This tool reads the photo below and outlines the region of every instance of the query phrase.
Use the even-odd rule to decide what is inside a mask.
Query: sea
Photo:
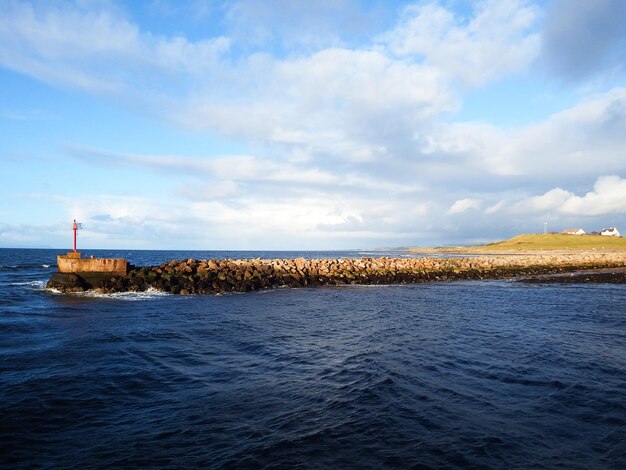
[[[64,295],[44,289],[60,250],[1,249],[0,254],[0,468],[84,469],[95,468],[409,469],[452,468],[626,469],[626,285],[530,285],[509,280],[461,281],[405,285],[284,288],[249,293],[208,296],[175,296],[158,292]],[[125,257],[135,265],[156,265],[173,259],[407,256],[391,252],[251,252],[92,250],[85,255]]]

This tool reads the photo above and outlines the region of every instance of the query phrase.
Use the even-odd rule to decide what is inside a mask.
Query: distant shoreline
[[[536,234],[522,234],[508,240],[481,245],[469,246],[435,247],[414,247],[407,249],[407,253],[416,254],[433,254],[494,255],[513,254],[528,255],[549,253],[554,254],[599,253],[615,253],[626,252],[626,238],[595,235]]]

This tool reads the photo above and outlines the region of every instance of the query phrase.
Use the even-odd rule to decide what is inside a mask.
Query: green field
[[[429,249],[414,248],[409,251],[414,252],[461,253],[504,253],[554,251],[626,251],[626,237],[612,237],[596,235],[586,235],[542,234],[522,234],[508,240],[486,244],[481,246],[461,247],[452,247]]]
[[[626,238],[595,235],[584,235],[546,234],[522,234],[505,241],[488,244],[478,248],[482,250],[497,249],[516,251],[525,251],[580,250],[626,250]]]

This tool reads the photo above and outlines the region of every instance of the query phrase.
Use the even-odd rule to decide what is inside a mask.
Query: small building
[[[569,228],[571,229],[566,229],[562,232],[563,234],[572,235],[584,235],[585,233],[585,231],[581,228]]]
[[[614,227],[610,227],[610,228],[603,229],[600,233],[600,235],[605,236],[611,236],[620,237],[620,234],[618,230]]]

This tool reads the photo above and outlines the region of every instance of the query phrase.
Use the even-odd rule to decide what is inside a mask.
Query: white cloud
[[[573,195],[564,202],[560,209],[564,213],[576,215],[592,216],[608,214],[613,214],[626,213],[626,179],[623,179],[618,176],[606,176],[598,178],[594,186],[594,190],[587,193],[583,196],[577,196]]]
[[[297,188],[327,186],[372,191],[386,191],[392,194],[403,194],[420,192],[425,189],[417,183],[402,183],[368,174],[360,174],[349,167],[332,172],[323,170],[316,166],[316,161],[295,163],[247,155],[237,155],[196,158],[177,156],[163,156],[118,154],[76,145],[65,145],[65,151],[72,157],[89,164],[114,166],[123,165],[130,167],[147,169],[170,176],[183,175],[212,181],[211,186],[220,189],[216,192],[212,190],[200,190],[198,194],[205,194],[213,199],[220,191],[227,196],[232,195],[236,183],[274,183]],[[191,194],[187,189],[178,194]]]
[[[382,43],[388,46],[394,54],[403,57],[424,57],[426,63],[434,65],[446,71],[448,76],[470,85],[480,85],[489,80],[524,69],[538,56],[540,45],[539,34],[533,31],[539,15],[538,8],[520,0],[493,0],[475,3],[475,15],[467,19],[455,16],[453,12],[436,2],[414,4],[406,8],[402,22],[393,30],[381,37]]]
[[[309,146],[316,153],[352,161],[365,161],[410,153],[416,142],[441,113],[459,109],[459,97],[451,82],[463,77],[480,82],[527,66],[534,36],[530,30],[536,16],[534,9],[518,1],[490,2],[478,9],[465,25],[436,3],[423,7],[409,7],[400,25],[378,40],[355,47],[321,45],[318,49],[294,50],[284,57],[261,53],[240,51],[237,61],[226,55],[235,46],[228,37],[213,37],[193,42],[182,36],[158,36],[142,30],[119,11],[109,6],[89,9],[70,4],[44,6],[12,2],[3,4],[0,18],[0,64],[53,83],[74,86],[97,92],[114,93],[158,111],[161,117],[189,129],[215,131],[272,145]],[[328,3],[295,9],[293,13],[305,17],[312,12],[351,8]],[[241,0],[230,7],[231,11],[254,11],[256,16],[273,9]],[[416,50],[398,47],[398,41],[414,45],[417,33],[420,45]],[[426,29],[422,25],[440,17],[447,18]],[[491,70],[492,64],[502,64],[504,58],[511,63]],[[470,77],[476,72],[485,76],[479,80]]]
[[[214,68],[217,60],[229,47],[228,39],[221,37],[192,42],[181,36],[163,37],[140,31],[137,25],[124,18],[118,10],[109,6],[91,9],[89,3],[83,8],[78,4],[41,3],[36,6],[22,2],[11,1],[0,4],[0,64],[50,83],[73,86],[91,91],[109,93],[131,93],[139,91],[157,75],[159,81],[170,80],[167,74],[178,75],[206,73]]]
[[[522,129],[513,134],[511,165],[519,172],[525,174],[557,175],[561,177],[588,173],[591,164],[595,175],[626,171],[626,160],[623,153],[623,137],[626,133],[626,88],[616,88],[603,94],[586,99],[575,106],[554,115],[545,121]]]
[[[221,199],[209,200],[202,198],[196,200],[172,198],[156,200],[152,198],[91,194],[88,198],[43,194],[30,197],[56,202],[70,221],[73,217],[85,224],[79,235],[79,246],[86,248],[169,248],[226,249],[240,248],[269,249],[336,248],[355,246],[367,240],[384,238],[393,239],[405,237],[412,232],[409,226],[397,231],[399,218],[422,216],[425,212],[424,207],[402,207],[393,212],[393,205],[374,201],[368,205],[358,198],[348,197],[341,199],[308,192],[295,199],[245,195],[238,197],[234,203]],[[54,246],[65,246],[71,241],[70,224],[46,228],[47,241]],[[16,245],[21,227],[0,224],[0,242],[10,245]],[[33,230],[24,230],[22,241],[34,243],[36,239],[27,237]]]
[[[493,124],[467,122],[442,124],[432,127],[428,138],[424,140],[422,152],[443,156],[450,159],[465,158],[464,171],[474,168],[494,175],[506,177],[511,176],[552,180],[589,175],[591,164],[594,175],[626,172],[626,161],[623,150],[626,127],[626,88],[616,88],[585,99],[574,106],[557,113],[540,122],[506,130],[501,129]]]
[[[626,213],[626,180],[614,175],[599,177],[594,185],[594,189],[581,196],[560,188],[553,189],[540,196],[535,196],[522,200],[512,207],[513,212],[547,213],[551,212],[583,217],[597,216],[601,215]]]
[[[198,130],[217,129],[224,134],[244,137],[272,144],[310,147],[315,154],[326,154],[345,161],[367,161],[388,155],[395,144],[411,145],[420,128],[437,117],[441,112],[454,110],[458,105],[453,93],[448,87],[446,78],[438,68],[391,58],[381,51],[333,48],[323,50],[307,56],[283,60],[266,59],[260,64],[252,57],[240,73],[257,78],[253,84],[243,84],[239,90],[240,98],[246,104],[224,103],[220,93],[199,93],[182,102],[174,117],[180,125]]]
[[[482,202],[477,199],[466,198],[455,201],[448,211],[448,214],[459,214],[464,212],[470,209],[479,209]]]
[[[506,203],[503,199],[489,206],[485,211],[486,214],[492,214],[498,212],[506,207]]]
[[[221,180],[213,182],[208,182],[202,185],[197,185],[187,184],[179,188],[176,193],[180,197],[194,201],[215,201],[232,199],[241,194],[241,188],[233,180]]]
[[[558,210],[569,199],[574,195],[570,192],[559,188],[555,188],[540,196],[534,196],[519,202],[513,206],[512,211],[515,212],[543,213]]]

